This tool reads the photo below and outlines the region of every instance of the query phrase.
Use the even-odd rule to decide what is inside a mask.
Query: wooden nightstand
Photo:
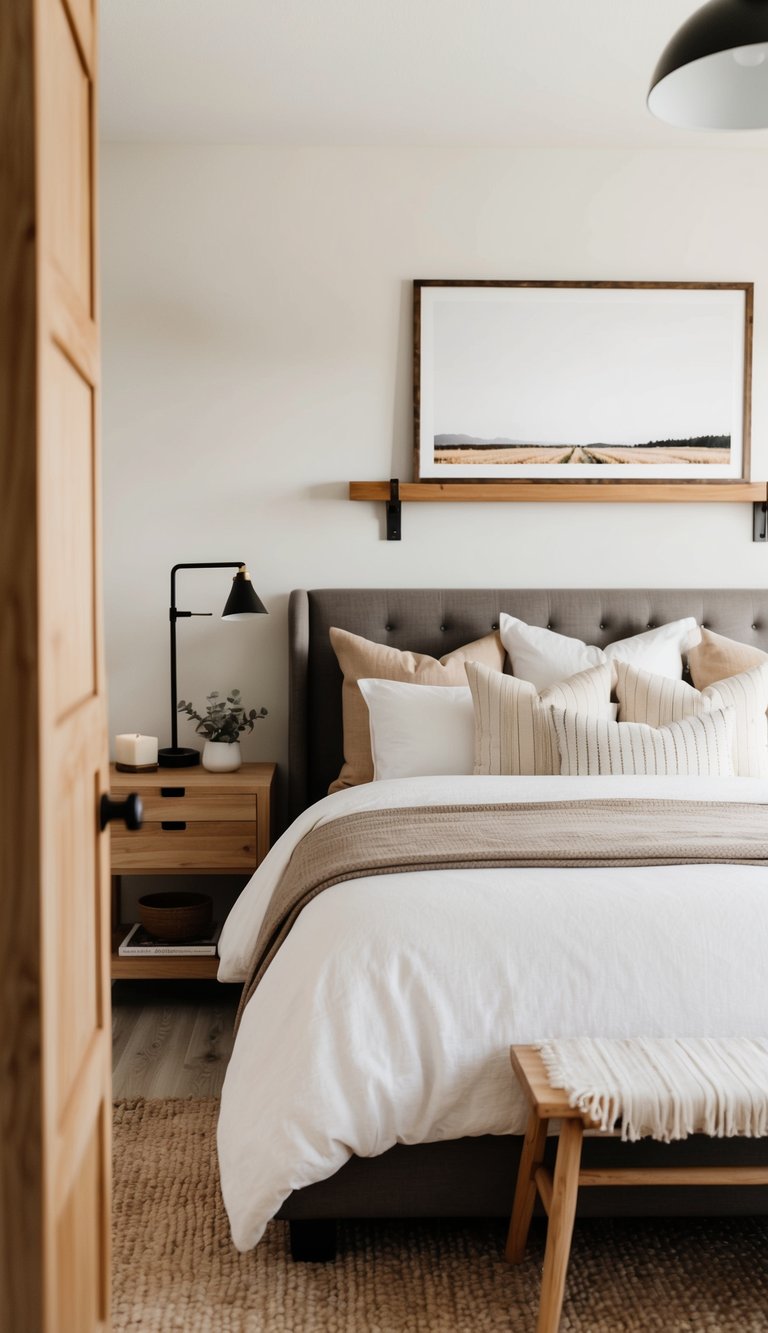
[[[110,781],[112,795],[119,797],[138,791],[144,806],[144,827],[134,833],[114,823],[111,832],[112,910],[112,948],[111,971],[112,978],[216,978],[218,957],[176,957],[120,958],[116,950],[130,927],[120,922],[120,876],[127,875],[251,874],[269,849],[273,824],[273,790],[277,765],[270,763],[245,763],[236,772],[214,773],[201,768],[162,769],[149,773],[124,773],[111,766]]]

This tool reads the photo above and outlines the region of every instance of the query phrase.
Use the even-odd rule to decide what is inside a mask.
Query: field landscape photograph
[[[483,440],[462,436],[440,435],[434,439],[434,462],[439,465],[455,465],[477,463],[495,465],[555,465],[615,464],[620,465],[660,465],[669,464],[728,465],[730,458],[730,436],[711,436],[674,440],[649,441],[632,445],[611,445],[595,442],[588,445],[538,444],[507,440]]]
[[[453,479],[508,476],[518,478],[584,476],[655,479],[740,477],[743,462],[745,293],[736,289],[472,286],[446,285],[422,288],[420,377],[419,476]]]

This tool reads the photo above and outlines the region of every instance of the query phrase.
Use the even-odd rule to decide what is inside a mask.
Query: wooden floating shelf
[[[399,483],[399,499],[404,502],[530,502],[655,503],[748,503],[768,503],[768,483],[739,481],[613,482],[595,480],[578,482],[529,480],[518,482],[431,482]],[[388,502],[390,497],[390,481],[351,481],[349,485],[349,500]]]

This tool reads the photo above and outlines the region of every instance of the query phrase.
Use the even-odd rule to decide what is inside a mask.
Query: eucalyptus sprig
[[[187,714],[190,719],[196,721],[196,733],[205,736],[207,740],[231,744],[238,741],[242,732],[252,732],[255,722],[268,715],[266,708],[246,710],[242,704],[239,689],[233,689],[223,699],[219,691],[212,691],[206,698],[206,710],[204,716],[197,712],[193,704],[183,700],[178,703],[178,712]]]

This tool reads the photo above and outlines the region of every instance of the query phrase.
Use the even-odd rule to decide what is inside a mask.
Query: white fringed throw
[[[567,1090],[570,1105],[587,1114],[604,1131],[612,1131],[621,1120],[621,1140],[635,1141],[646,1136],[666,1142],[697,1132],[714,1137],[760,1137],[768,1135],[768,1040],[743,1038],[679,1038],[584,1039],[537,1042],[551,1086]]]

